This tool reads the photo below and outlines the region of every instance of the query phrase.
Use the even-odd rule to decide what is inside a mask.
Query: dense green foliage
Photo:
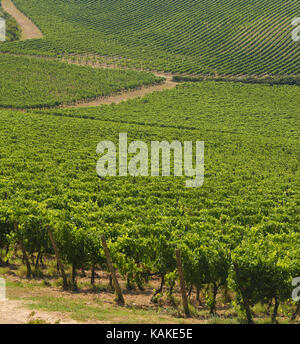
[[[86,109],[42,108],[105,95],[121,90],[162,81],[150,73],[120,70],[95,69],[55,61],[0,54],[0,107],[35,108],[24,112],[0,108],[0,249],[7,248],[8,256],[22,238],[28,254],[54,254],[45,227],[52,227],[62,260],[76,269],[98,266],[106,268],[100,235],[105,233],[113,260],[119,272],[130,284],[140,287],[155,274],[168,284],[170,294],[177,278],[175,248],[181,248],[186,284],[203,290],[212,315],[216,312],[216,297],[221,289],[232,291],[238,304],[251,323],[253,304],[275,302],[273,317],[275,322],[278,304],[291,299],[293,277],[300,276],[300,243],[299,108],[299,44],[291,40],[291,21],[300,11],[299,1],[269,0],[170,1],[106,0],[14,0],[15,4],[37,24],[44,34],[45,38],[0,44],[0,52],[64,57],[75,61],[79,57],[95,63],[103,62],[147,69],[207,74],[195,77],[190,75],[177,76],[177,81],[198,81],[179,85],[174,89],[121,103]],[[116,144],[120,132],[127,132],[130,140],[154,141],[205,141],[205,182],[201,188],[185,188],[186,177],[98,177],[96,173],[96,146],[102,140],[113,140]],[[240,83],[225,82],[232,77]],[[19,223],[19,231],[13,226]]]
[[[239,83],[206,81],[192,84],[183,84],[171,90],[153,95],[148,95],[140,99],[133,99],[122,104],[109,106],[105,105],[100,108],[74,109],[56,109],[43,112],[63,116],[79,117],[132,124],[149,125],[155,127],[205,131],[222,133],[228,135],[227,140],[238,139],[240,135],[246,135],[250,141],[254,140],[256,135],[260,134],[270,137],[286,136],[290,138],[295,138],[299,136],[294,124],[298,122],[300,105],[299,90],[298,86],[289,86],[247,85]]]
[[[50,0],[14,0],[15,4],[37,24],[45,35],[45,39],[2,45],[1,50],[50,54],[73,53],[91,53],[119,57],[119,63],[136,66],[169,71],[211,74],[300,74],[299,44],[292,40],[291,35],[293,28],[291,24],[293,18],[299,16],[300,4],[298,0],[250,0],[246,1],[228,0],[213,1],[209,0],[175,0],[171,1],[151,0],[146,1],[134,0]]]
[[[68,64],[54,61],[5,55],[0,55],[0,107],[26,108],[41,107],[49,107],[66,103],[71,103],[80,100],[110,95],[111,93],[157,82],[159,82],[163,79],[156,77],[151,73],[126,70],[96,69]]]
[[[199,82],[212,80],[215,81],[231,81],[244,83],[251,84],[256,84],[279,85],[295,85],[300,86],[300,76],[264,76],[259,78],[257,77],[248,76],[240,77],[242,76],[237,77],[231,76],[232,77],[227,76],[223,77],[213,77],[193,76],[189,76],[177,75],[173,77],[173,82]]]
[[[257,302],[269,302],[273,297],[282,302],[291,298],[291,279],[299,274],[299,245],[300,241],[299,212],[299,102],[296,86],[270,86],[207,82],[178,86],[175,90],[149,95],[145,98],[117,105],[103,106],[98,109],[46,110],[26,114],[1,110],[0,123],[0,185],[1,243],[3,247],[14,240],[13,221],[18,221],[29,253],[52,252],[45,228],[48,223],[52,226],[64,261],[78,266],[105,262],[99,235],[104,232],[108,239],[113,259],[120,273],[134,283],[141,285],[152,273],[166,277],[170,282],[176,277],[175,248],[181,246],[186,282],[200,288],[211,285],[214,291],[206,297],[212,312],[215,312],[215,294],[227,284],[236,291],[237,301],[245,310]],[[119,132],[127,132],[130,140],[142,140],[148,143],[152,140],[205,140],[205,181],[203,187],[194,189],[184,188],[185,178],[163,177],[113,177],[99,178],[96,174],[96,145],[103,140],[112,140],[117,143]]]

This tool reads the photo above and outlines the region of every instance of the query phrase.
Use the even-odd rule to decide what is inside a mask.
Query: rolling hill
[[[45,39],[15,43],[1,47],[1,50],[49,54],[92,53],[104,56],[115,56],[126,65],[176,72],[207,74],[213,75],[218,74],[300,74],[299,42],[294,42],[291,37],[292,29],[292,19],[300,15],[300,4],[298,0],[249,0],[245,1],[231,0],[196,0],[192,1],[182,0],[165,1],[155,0],[142,1],[138,0],[51,0],[14,0],[15,4],[35,22],[45,35]]]
[[[25,292],[36,301],[35,288],[42,288],[46,301],[38,307],[75,313],[84,321],[116,322],[120,311],[124,322],[150,322],[154,311],[156,322],[163,322],[161,315],[168,313],[174,322],[236,323],[299,322],[300,302],[294,296],[294,278],[300,275],[300,219],[299,202],[300,102],[299,93],[300,77],[299,42],[292,40],[292,19],[300,14],[299,0],[57,0],[13,0],[38,35],[24,35],[24,21],[21,40],[0,43],[0,276],[27,284],[20,299],[27,298]],[[187,156],[185,147],[199,141],[205,145],[204,170],[200,167],[196,176],[205,177],[202,187],[186,187],[186,177],[193,177],[201,156]],[[161,161],[153,168],[154,172],[169,162],[170,174],[152,172],[152,143],[167,143],[180,149],[161,154]],[[120,91],[119,100],[91,107],[90,99],[113,94]],[[123,91],[137,88],[134,99],[128,99]],[[102,162],[108,173],[99,174],[96,167]],[[186,294],[184,283],[189,290],[189,303],[182,308]],[[144,168],[151,165],[151,176],[141,171],[142,163]],[[75,308],[66,295],[72,295],[78,303]],[[126,143],[117,142],[121,134],[126,133]],[[119,290],[118,299],[113,299],[113,288]],[[184,166],[177,164],[177,158],[183,156]],[[48,291],[55,291],[55,298],[49,299]],[[140,93],[149,84],[148,92]],[[90,299],[97,304],[90,308]],[[119,292],[127,288],[124,297]]]

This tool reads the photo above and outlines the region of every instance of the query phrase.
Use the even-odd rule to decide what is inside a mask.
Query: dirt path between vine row
[[[107,104],[111,104],[113,103],[117,104],[121,102],[140,97],[142,97],[147,94],[150,94],[154,92],[159,92],[170,89],[174,88],[180,83],[173,81],[173,75],[162,72],[148,71],[156,76],[165,78],[165,81],[161,83],[152,85],[146,85],[130,90],[124,90],[107,96],[95,97],[94,99],[86,100],[80,100],[72,104],[63,104],[57,107],[62,108],[74,108],[91,107],[95,107]],[[141,71],[136,69],[106,64],[95,64],[91,63],[89,64],[85,63],[73,62],[69,59],[63,60],[41,56],[29,55],[25,55],[19,54],[9,53],[9,55],[16,56],[21,56],[34,59],[39,59],[50,60],[70,64],[81,66],[89,66],[92,68],[117,69],[132,70]]]
[[[68,105],[62,105],[61,108],[72,108],[93,107],[102,106],[100,105],[116,103],[117,104],[121,102],[136,98],[141,97],[154,92],[160,92],[169,89],[175,88],[178,83],[173,80],[173,75],[168,74],[161,72],[159,72],[149,71],[156,76],[165,78],[165,81],[162,83],[154,85],[142,86],[141,87],[126,91],[120,91],[119,93],[97,98],[90,100],[79,101],[74,104]],[[69,64],[73,64],[81,66],[89,66],[93,68],[116,69],[130,69],[130,68],[113,65],[104,64],[86,63],[81,63],[77,61],[73,62],[70,59],[63,61]]]
[[[58,321],[61,324],[76,324],[77,322],[69,318],[64,314],[56,312],[34,311],[27,309],[25,304],[21,301],[11,300],[7,299],[6,301],[0,301],[0,324],[27,324],[31,320],[42,320],[49,324],[53,324]]]
[[[177,83],[172,81],[172,77],[166,74],[162,74],[152,73],[156,75],[164,77],[167,80],[163,83],[154,85],[147,86],[143,86],[139,88],[126,91],[122,91],[116,94],[113,94],[109,96],[96,98],[91,100],[79,101],[74,104],[69,105],[65,105],[59,106],[63,108],[86,107],[95,107],[106,104],[119,103],[131,99],[139,97],[143,97],[144,95],[152,93],[156,91],[161,91],[172,88],[176,87]],[[20,11],[16,7],[11,0],[2,0],[2,8],[14,18],[22,30],[22,34],[21,39],[24,40],[38,38],[42,38],[43,35],[37,26],[27,17]],[[93,68],[109,68],[114,69],[114,66],[105,66],[93,66]],[[68,63],[72,63],[69,60]]]
[[[118,103],[139,97],[143,97],[144,95],[152,93],[156,91],[162,91],[176,87],[177,83],[172,80],[172,76],[166,74],[151,72],[157,76],[163,77],[166,79],[165,82],[159,84],[146,86],[126,91],[122,91],[108,96],[95,98],[90,100],[79,101],[74,104],[66,105],[61,105],[60,108],[89,107],[95,107],[106,104]],[[37,38],[41,38],[44,36],[41,32],[32,21],[21,12],[17,9],[11,0],[2,0],[2,8],[14,18],[22,29],[22,40]],[[105,65],[99,65],[97,66],[93,65],[92,68],[108,68],[112,69],[120,67]],[[73,64],[81,65],[80,63],[76,62]],[[66,62],[72,64],[71,60]]]
[[[78,102],[73,105],[69,105],[61,106],[64,108],[68,108],[91,107],[95,107],[106,104],[118,103],[139,97],[142,97],[148,94],[152,93],[156,91],[160,92],[161,91],[173,88],[177,85],[174,83],[169,76],[164,83],[156,85],[148,86],[144,86],[140,88],[127,91],[120,92],[119,94],[111,95],[106,97],[102,97],[89,101]]]
[[[2,7],[4,11],[11,15],[16,21],[21,28],[22,30],[21,38],[22,40],[42,38],[43,36],[42,32],[39,29],[33,22],[20,11],[17,9],[11,0],[2,0]]]

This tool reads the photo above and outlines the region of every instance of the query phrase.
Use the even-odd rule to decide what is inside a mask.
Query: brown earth
[[[95,107],[106,104],[110,104],[115,103],[117,104],[123,101],[126,101],[133,98],[142,97],[153,92],[158,91],[158,92],[176,87],[176,83],[172,81],[169,76],[164,83],[156,85],[149,86],[145,86],[141,88],[128,91],[121,92],[118,94],[105,97],[101,97],[90,101],[86,101],[75,103],[77,104],[71,105],[63,106],[64,108],[83,107]]]
[[[65,315],[57,312],[53,312],[35,311],[34,314],[31,310],[24,308],[24,301],[10,300],[0,301],[0,324],[25,324],[32,320],[43,320],[44,322],[53,324],[58,321],[61,324],[76,324],[77,322],[69,318]]]

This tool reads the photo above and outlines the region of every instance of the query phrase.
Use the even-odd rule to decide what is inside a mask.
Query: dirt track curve
[[[74,104],[70,105],[62,105],[61,107],[65,108],[84,107],[95,107],[106,104],[119,103],[131,99],[139,97],[143,97],[144,95],[152,93],[156,91],[161,91],[172,88],[176,87],[177,83],[172,81],[172,77],[169,75],[160,73],[160,74],[153,72],[153,74],[163,77],[167,80],[163,83],[159,84],[150,86],[144,86],[140,88],[122,92],[105,97],[101,97],[90,100],[84,101],[79,101]],[[11,0],[2,0],[2,8],[14,18],[22,29],[22,40],[32,39],[37,38],[42,38],[43,35],[36,25],[27,17],[21,12],[17,9]],[[100,65],[98,66],[94,66],[94,68],[115,68],[117,67]]]
[[[106,97],[102,97],[89,101],[78,102],[74,105],[70,105],[62,106],[63,108],[86,107],[95,107],[106,104],[110,104],[114,103],[117,104],[123,101],[125,101],[139,97],[143,97],[144,95],[159,91],[170,89],[175,87],[177,83],[173,82],[171,77],[167,76],[163,76],[167,79],[164,83],[156,85],[148,86],[144,86],[138,89],[134,89],[129,91],[120,92],[119,94],[111,95]]]
[[[15,19],[22,30],[21,39],[24,40],[29,39],[42,38],[43,36],[42,32],[39,29],[34,23],[21,12],[17,9],[11,0],[2,0],[2,6],[5,12],[9,13]]]

